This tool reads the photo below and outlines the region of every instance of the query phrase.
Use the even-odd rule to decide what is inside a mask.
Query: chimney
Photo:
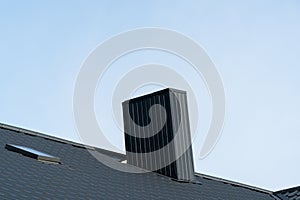
[[[190,181],[194,180],[194,168],[191,141],[187,102],[186,92],[180,90],[167,88],[153,93],[128,100],[122,103],[123,109],[124,128],[127,163],[151,171],[173,178],[180,181]]]

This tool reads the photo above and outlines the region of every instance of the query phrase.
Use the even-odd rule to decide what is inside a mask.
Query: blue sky
[[[203,47],[214,62],[223,80],[226,96],[226,118],[223,133],[217,145],[211,154],[201,161],[198,157],[205,132],[200,132],[193,144],[196,169],[199,172],[249,184],[267,189],[274,190],[300,185],[300,175],[298,171],[300,164],[300,154],[298,149],[300,138],[300,128],[297,123],[300,118],[299,68],[300,36],[300,1],[250,1],[246,2],[236,1],[184,1],[151,1],[147,2],[135,1],[109,1],[105,2],[95,1],[10,1],[0,1],[0,54],[1,68],[0,101],[0,122],[32,129],[63,138],[79,141],[74,122],[72,103],[74,85],[82,63],[96,46],[113,35],[136,28],[147,27],[158,27],[172,29],[191,37]],[[178,60],[161,54],[144,52],[140,62],[159,58],[173,59],[172,64]],[[205,109],[209,104],[209,98],[203,95],[203,131],[209,121],[209,111]],[[138,53],[125,58],[118,65],[134,63],[142,55]],[[117,134],[109,139],[116,145],[123,146],[123,135]],[[101,107],[95,105],[97,113],[101,117]],[[176,70],[183,71],[179,63]],[[116,84],[107,80],[104,84]],[[101,101],[101,94],[95,96]],[[192,77],[190,82],[197,81]]]

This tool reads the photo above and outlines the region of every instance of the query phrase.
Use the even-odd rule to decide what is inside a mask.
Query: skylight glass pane
[[[37,150],[31,148],[18,145],[8,144],[6,144],[5,148],[8,150],[19,153],[25,156],[33,158],[38,160],[51,162],[60,163],[60,158],[56,157],[46,153],[41,152]]]
[[[13,145],[13,146],[22,150],[27,151],[40,156],[53,157],[53,158],[55,157],[48,154],[38,151],[37,150],[22,146],[17,145]]]

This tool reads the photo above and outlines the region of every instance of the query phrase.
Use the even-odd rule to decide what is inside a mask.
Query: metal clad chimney
[[[186,92],[180,90],[167,88],[167,89],[162,90],[126,101],[122,103],[123,109],[126,154],[127,158],[127,163],[147,170],[156,172],[179,180],[190,181],[194,179],[194,168],[191,141],[187,102]]]

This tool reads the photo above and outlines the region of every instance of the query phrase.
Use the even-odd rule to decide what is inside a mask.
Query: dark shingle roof
[[[121,172],[110,168],[95,159],[82,145],[72,142],[38,133],[0,124],[0,189],[0,199],[87,199],[201,199],[205,200],[226,199],[230,200],[251,199],[265,200],[278,198],[271,192],[208,176],[197,174],[196,183],[186,183],[178,182],[169,178],[149,172],[149,173],[136,174]],[[7,143],[25,146],[59,157],[63,164],[47,164],[11,151],[4,149]],[[112,164],[127,167],[134,167],[118,162],[126,157],[124,155],[100,149],[90,147],[89,149],[93,151],[98,151],[109,159]]]
[[[276,195],[282,199],[285,200],[300,200],[300,187],[293,187],[295,188],[291,188],[283,190],[276,192]]]

